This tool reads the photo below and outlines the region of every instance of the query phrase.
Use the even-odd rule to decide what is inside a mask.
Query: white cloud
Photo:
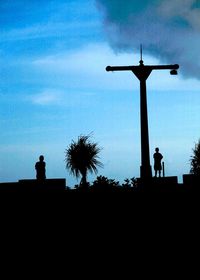
[[[84,92],[78,91],[68,91],[52,89],[48,88],[50,89],[45,89],[38,93],[32,94],[22,94],[21,98],[22,98],[23,101],[31,103],[36,105],[43,106],[60,106],[64,107],[73,108],[77,107],[80,108],[84,107],[85,108],[94,104],[96,99],[96,94],[97,93],[88,91]]]
[[[48,90],[48,89],[36,94],[31,96],[30,99],[34,104],[41,105],[49,105],[54,104],[52,105],[59,104],[60,104],[62,99],[62,93],[58,91]]]
[[[56,55],[42,57],[34,61],[33,62],[33,66],[44,75],[51,76],[61,85],[65,86],[68,88],[78,88],[83,90],[87,89],[88,90],[98,89],[99,90],[107,88],[116,89],[126,89],[131,87],[127,85],[127,79],[125,82],[122,78],[117,86],[116,81],[113,74],[111,75],[105,71],[106,65],[114,63],[122,63],[128,60],[129,55],[122,55],[116,56],[112,51],[106,44],[92,44],[79,49],[72,52],[67,52]]]
[[[130,72],[107,73],[104,68],[108,65],[138,65],[140,57],[138,53],[129,54],[119,53],[115,53],[105,44],[91,44],[80,49],[73,51],[50,56],[42,57],[32,62],[33,66],[45,75],[53,77],[55,82],[66,87],[71,89],[79,87],[81,89],[112,90],[138,90],[139,86],[135,76]],[[179,75],[177,76],[171,76],[168,71],[153,71],[153,72],[148,80],[149,89],[154,90],[174,90],[172,91],[181,90],[200,90],[200,82],[195,79],[183,79],[182,74],[182,69],[180,64]],[[145,64],[163,64],[163,62],[148,55],[146,55],[144,49],[144,57],[143,57]]]

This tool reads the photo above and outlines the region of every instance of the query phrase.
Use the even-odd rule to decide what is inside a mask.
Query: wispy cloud
[[[58,22],[54,23],[54,22],[46,24],[36,24],[28,27],[20,28],[16,28],[4,31],[1,31],[1,35],[0,42],[14,41],[25,40],[53,37],[55,38],[61,36],[63,37],[61,38],[68,37],[71,33],[76,34],[78,30],[80,34],[80,30],[88,29],[97,27],[99,23],[96,21],[92,21],[86,20],[88,21],[80,22]]]
[[[108,65],[137,65],[139,60],[139,53],[128,54],[124,53],[114,53],[108,45],[103,43],[101,44],[90,44],[80,49],[69,52],[60,53],[56,55],[46,56],[37,59],[32,62],[33,67],[34,67],[47,76],[50,75],[60,83],[71,89],[79,87],[83,89],[99,89],[106,90],[104,89],[123,90],[133,90],[134,84],[137,91],[137,83],[135,81],[132,73],[122,73],[124,72],[116,73],[107,73],[104,68]],[[179,72],[180,75],[175,77],[171,76],[168,71],[154,71],[148,81],[150,89],[165,90],[200,90],[200,82],[194,79],[183,80],[182,75],[182,68]],[[156,59],[144,53],[144,58],[145,64],[158,64],[163,63]]]
[[[96,93],[95,93],[91,91],[68,91],[53,89],[45,89],[41,91],[41,92],[33,94],[22,94],[21,96],[21,100],[26,102],[31,103],[34,105],[43,106],[47,107],[48,106],[56,106],[70,108],[79,108],[91,106],[95,103],[96,103]]]
[[[10,42],[14,41],[47,38],[49,37],[56,38],[68,39],[72,37],[80,37],[90,33],[95,34],[97,29],[99,30],[101,22],[98,19],[98,13],[93,6],[94,6],[94,2],[89,0],[85,0],[83,5],[82,0],[72,1],[74,0],[45,1],[41,0],[37,5],[37,1],[22,1],[16,1],[17,3],[0,4],[0,10],[3,15],[0,21],[0,27],[1,33],[0,42]]]
[[[62,100],[62,93],[58,91],[52,90],[48,90],[48,89],[34,95],[32,95],[28,98],[33,104],[42,105],[56,105],[61,104]]]

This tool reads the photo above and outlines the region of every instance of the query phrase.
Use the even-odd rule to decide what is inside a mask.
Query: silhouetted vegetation
[[[138,182],[137,178],[133,177],[134,178],[128,179],[128,178],[124,180],[124,183],[122,185],[123,188],[137,188],[138,186]]]
[[[106,177],[102,176],[98,176],[91,187],[91,188],[99,190],[111,190],[111,189],[113,190],[120,187],[120,186],[119,182],[114,180],[115,179],[109,179]]]
[[[136,189],[138,186],[138,182],[136,178],[127,179],[126,178],[122,184],[120,184],[119,181],[114,180],[116,179],[110,179],[106,177],[101,175],[102,176],[97,176],[93,183],[87,183],[88,188],[87,188],[88,190],[101,191],[123,191]],[[75,184],[74,189],[78,190],[81,189],[81,186]]]
[[[98,155],[101,149],[99,148],[97,143],[93,143],[89,141],[89,136],[79,136],[77,142],[73,141],[70,145],[66,150],[65,160],[66,162],[66,168],[69,169],[72,174],[76,176],[76,178],[82,177],[80,184],[81,187],[87,188],[89,185],[87,181],[87,176],[88,172],[92,173],[96,173],[98,172],[97,167],[103,167],[102,163],[98,160],[99,156]]]
[[[81,177],[80,184],[70,187],[66,185],[66,179],[61,178],[59,179],[46,179],[44,157],[40,156],[39,161],[35,164],[36,174],[36,180],[30,179],[24,179],[17,182],[4,183],[0,183],[0,190],[17,191],[64,191],[69,193],[74,192],[87,192],[107,193],[111,192],[124,193],[146,192],[144,193],[167,192],[179,192],[192,191],[198,193],[200,192],[200,141],[196,144],[191,157],[191,165],[190,174],[183,174],[183,183],[179,185],[177,176],[149,177],[147,181],[141,178],[137,178],[125,179],[122,184],[114,179],[110,179],[102,175],[96,177],[95,181],[88,183],[87,178],[88,172],[97,174],[97,167],[103,167],[102,163],[98,160],[100,149],[97,143],[94,143],[89,140],[90,136],[86,136],[80,135],[77,141],[73,141],[66,150],[65,158],[66,164],[66,168],[77,178]],[[159,161],[155,170],[160,171],[162,155],[159,156]],[[159,150],[157,147],[153,158],[158,155]]]
[[[190,173],[195,175],[199,175],[200,177],[200,139],[199,142],[195,144],[195,148],[193,150],[193,155],[191,157],[191,168]]]
[[[122,184],[114,179],[110,179],[104,176],[98,176],[93,183],[87,183],[87,188],[79,185],[72,187],[66,186],[66,182],[65,179],[47,179],[43,181],[33,180],[19,180],[19,182],[7,183],[0,183],[0,191],[21,191],[25,192],[29,191],[33,192],[42,191],[58,192],[73,193],[100,193],[104,194],[111,193],[122,193],[126,194],[143,193],[152,194],[158,193],[191,192],[199,194],[200,192],[200,176],[186,174],[183,178],[183,184],[179,184],[177,181],[177,177],[169,177],[153,178],[147,182],[144,186],[139,178],[125,179]]]

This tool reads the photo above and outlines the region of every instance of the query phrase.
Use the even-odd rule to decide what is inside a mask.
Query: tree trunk
[[[88,188],[87,177],[87,171],[85,170],[81,172],[82,176],[81,182],[80,183],[80,187],[85,189]]]

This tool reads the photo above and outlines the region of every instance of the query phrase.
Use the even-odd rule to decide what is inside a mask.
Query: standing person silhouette
[[[44,161],[44,157],[42,154],[39,158],[39,160],[40,161],[36,162],[35,166],[36,172],[36,176],[37,180],[38,180],[42,181],[46,179],[46,171],[45,166],[46,168],[46,163]]]
[[[154,159],[154,163],[155,177],[157,177],[157,173],[159,173],[159,177],[161,177],[161,172],[162,168],[161,161],[163,158],[162,154],[160,153],[159,152],[159,148],[156,148],[155,151],[154,156],[153,154]]]

